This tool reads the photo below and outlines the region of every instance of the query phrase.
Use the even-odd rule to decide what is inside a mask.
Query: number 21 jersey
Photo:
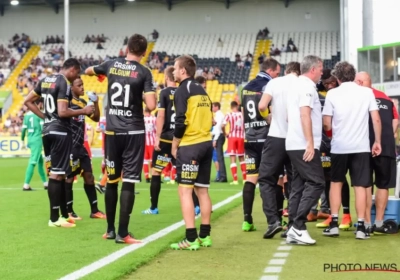
[[[106,133],[133,134],[144,133],[145,129],[143,110],[143,95],[148,94],[154,94],[155,89],[152,75],[150,69],[135,61],[130,61],[123,58],[118,59],[106,61],[100,65],[94,67],[94,72],[99,75],[106,75],[108,79],[108,86],[107,103],[108,107],[106,111]]]

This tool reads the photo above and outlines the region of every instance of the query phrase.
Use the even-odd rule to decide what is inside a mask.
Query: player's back
[[[107,75],[108,81],[108,92],[107,96],[108,106],[106,113],[107,122],[106,127],[107,132],[111,133],[122,133],[131,134],[144,133],[145,129],[143,118],[143,94],[150,93],[154,93],[154,83],[151,72],[148,68],[135,61],[130,61],[125,58],[119,58],[107,61],[100,65],[94,67],[95,74],[100,74]]]
[[[211,141],[211,134],[213,114],[212,113],[212,103],[208,95],[202,86],[189,78],[181,83],[179,88],[176,91],[174,95],[174,104],[177,106],[186,107],[185,119],[184,122],[186,127],[180,146],[191,145],[208,141]],[[176,103],[180,102],[182,105]]]
[[[260,76],[255,78],[245,85],[241,92],[242,96],[242,107],[244,120],[245,136],[247,141],[249,142],[266,139],[268,132],[268,125],[264,118],[261,115],[258,109],[258,106],[262,96],[263,91],[267,84],[269,80],[266,79]]]
[[[63,131],[68,132],[70,129],[70,118],[61,118],[58,113],[57,103],[60,101],[65,102],[69,102],[71,99],[71,95],[70,84],[66,78],[66,77],[61,74],[55,74],[45,78],[40,81],[34,91],[34,92],[39,95],[43,98],[45,121],[44,119],[43,132],[44,135],[50,131]]]
[[[165,140],[172,141],[173,137],[173,133],[175,128],[175,112],[173,103],[174,97],[175,92],[177,88],[175,87],[168,87],[163,89],[160,93],[160,95],[158,107],[159,110],[163,110],[165,111],[165,115],[164,123],[161,135],[161,139]]]
[[[239,111],[235,111],[237,112],[231,112],[226,115],[226,123],[229,123],[230,128],[229,126],[230,131],[228,137],[235,138],[244,138],[244,125],[243,116],[241,112]]]
[[[86,132],[85,121],[85,115],[81,115],[76,117],[71,118],[71,125],[73,142],[73,146],[75,147],[79,147],[83,146],[85,136]],[[74,96],[70,102],[70,108],[74,110],[82,109],[87,106],[87,104],[85,100],[80,98],[75,98]]]

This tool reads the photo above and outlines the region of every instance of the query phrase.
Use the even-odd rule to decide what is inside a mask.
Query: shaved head
[[[372,85],[371,79],[370,75],[366,72],[360,72],[356,74],[355,81],[358,85],[366,87],[371,87]]]

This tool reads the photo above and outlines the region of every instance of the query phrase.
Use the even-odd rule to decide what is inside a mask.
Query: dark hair
[[[179,63],[178,64],[180,68],[184,68],[186,70],[186,74],[190,77],[194,77],[194,76],[196,72],[196,67],[197,69],[196,63],[193,57],[188,55],[183,55],[181,56],[177,57],[175,61]]]
[[[169,66],[165,69],[164,73],[167,78],[171,81],[174,81],[174,75],[173,77],[174,68],[173,66]]]
[[[202,76],[197,76],[195,79],[197,83],[202,84],[206,83],[206,79]]]
[[[230,104],[230,107],[233,108],[238,107],[238,103],[236,101],[232,101]]]
[[[332,69],[323,69],[323,73],[321,77],[321,80],[325,80],[331,77],[332,77],[332,73],[331,75]]]
[[[356,71],[353,65],[347,62],[348,61],[345,61],[341,62],[337,62],[332,72],[332,76],[336,77],[340,82],[350,82],[354,81],[356,75]]]
[[[147,41],[145,37],[139,34],[135,34],[131,36],[128,41],[128,49],[129,53],[134,54],[132,55],[140,56],[144,55],[147,49]]]
[[[73,83],[77,80],[81,79],[82,80],[81,76],[79,74],[77,77],[73,82]]]
[[[79,69],[81,68],[80,62],[76,59],[74,58],[70,58],[66,60],[65,60],[63,64],[62,69],[68,69],[72,68]]]
[[[218,107],[219,110],[221,108],[221,104],[219,102],[216,102],[212,103],[213,106]]]
[[[269,59],[264,60],[262,64],[261,69],[264,71],[270,70],[270,69],[274,71],[276,70],[279,64],[279,62],[275,59],[271,58],[267,58]]]
[[[287,74],[294,73],[298,75],[300,75],[300,64],[301,63],[297,62],[291,61],[293,62],[289,62],[286,66],[286,70],[285,71]]]

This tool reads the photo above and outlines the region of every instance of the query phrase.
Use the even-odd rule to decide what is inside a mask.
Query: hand
[[[213,146],[215,149],[217,145],[217,141],[213,141]]]
[[[84,109],[85,115],[90,115],[94,113],[95,109],[93,105],[89,105],[91,106],[86,106]]]
[[[97,97],[96,93],[92,92],[88,91],[90,92],[87,92],[88,97],[90,101],[95,102],[99,101],[98,100],[98,95]]]
[[[310,144],[307,144],[306,150],[303,156],[303,160],[306,162],[310,162],[313,159],[315,152],[313,143],[308,143]]]
[[[382,151],[381,145],[382,144],[375,142],[372,147],[371,152],[372,152],[372,156],[375,157],[380,155]]]
[[[155,138],[154,150],[155,149],[157,151],[161,151],[160,146],[160,139],[157,135]]]
[[[216,124],[216,122],[213,118],[212,125],[215,126]]]

